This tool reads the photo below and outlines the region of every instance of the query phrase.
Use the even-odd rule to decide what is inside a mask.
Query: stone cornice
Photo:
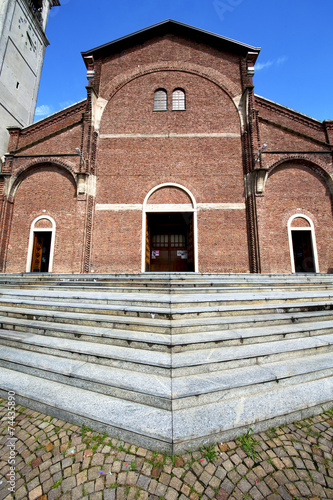
[[[39,130],[44,128],[50,125],[61,121],[66,118],[76,114],[79,112],[85,112],[87,103],[87,99],[83,100],[69,107],[59,111],[22,129],[20,133],[21,136],[26,136],[34,133]]]
[[[16,149],[9,152],[13,155],[21,152],[45,141],[77,126],[81,124],[82,123],[82,119],[80,119],[67,126],[57,130],[50,134],[46,135],[45,135],[34,141]],[[53,155],[56,156],[58,155]]]
[[[312,142],[314,142],[324,147],[328,147],[328,154],[331,150],[331,146],[326,142],[319,139],[318,139],[299,131],[285,126],[272,120],[267,119],[263,117],[259,116],[258,119],[261,122],[273,126],[291,134],[293,134],[304,138]]]
[[[267,100],[260,96],[255,95],[255,104],[261,107],[277,113],[301,124],[319,131],[323,131],[323,124],[319,121],[314,118],[309,117],[275,102]]]

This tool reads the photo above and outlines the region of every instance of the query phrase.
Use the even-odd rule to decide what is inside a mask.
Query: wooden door
[[[185,272],[194,270],[193,233],[193,213],[155,213],[153,214],[147,214],[146,253],[146,271],[148,268],[148,258],[149,260],[149,270],[152,272]]]
[[[146,220],[146,236],[145,255],[145,270],[146,272],[150,271],[150,232],[148,222],[148,217]]]
[[[32,257],[31,272],[48,272],[49,268],[49,264],[51,243],[51,231],[45,231],[41,232],[34,232],[34,240]]]

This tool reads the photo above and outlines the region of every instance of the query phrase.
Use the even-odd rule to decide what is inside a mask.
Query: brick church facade
[[[81,54],[87,67],[87,99],[25,128],[10,128],[9,150],[0,174],[0,272],[110,273],[165,272],[249,273],[333,272],[333,217],[332,210],[333,164],[333,121],[320,122],[254,94],[252,77],[259,49],[173,21],[166,21]]]

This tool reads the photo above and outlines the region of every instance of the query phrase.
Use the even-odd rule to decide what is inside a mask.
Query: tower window
[[[154,111],[168,110],[167,109],[167,94],[166,90],[162,89],[159,89],[154,92]]]
[[[180,89],[176,89],[173,91],[172,98],[172,109],[175,110],[184,110],[186,109],[185,98],[185,94],[184,90]]]

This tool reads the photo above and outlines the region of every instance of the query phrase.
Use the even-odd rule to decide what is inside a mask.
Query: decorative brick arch
[[[126,85],[136,79],[149,74],[159,72],[166,71],[170,72],[174,71],[187,73],[201,77],[214,84],[222,90],[231,100],[239,117],[240,123],[242,123],[241,111],[239,108],[239,104],[241,97],[239,94],[239,88],[226,76],[215,70],[199,65],[191,63],[184,63],[173,61],[165,61],[159,64],[157,63],[148,64],[116,77],[110,82],[108,89],[106,89],[106,93],[108,96],[108,104],[116,94],[120,90]],[[103,108],[103,114],[107,106],[107,105]]]
[[[282,167],[286,167],[293,168],[293,166],[302,166],[306,168],[319,178],[321,178],[327,186],[330,191],[332,198],[333,192],[333,179],[331,174],[325,169],[326,165],[311,161],[308,157],[299,155],[294,155],[283,158],[279,160],[269,167],[270,168],[266,171],[266,175],[264,180],[264,184],[263,193],[268,178],[272,176],[278,168]]]
[[[63,162],[56,160],[36,160],[30,163],[26,166],[19,169],[12,180],[11,184],[8,191],[8,201],[13,202],[16,194],[17,190],[23,181],[30,175],[36,172],[47,169],[48,170],[55,167],[61,171],[67,174],[68,177],[76,191],[77,187],[77,182],[76,177],[74,171],[72,167]]]
[[[317,161],[315,162],[309,159],[308,157],[300,155],[292,155],[281,159],[276,162],[269,168],[268,172],[268,176],[272,175],[277,168],[284,165],[289,164],[287,163],[304,166],[306,167],[315,173],[320,177],[324,179],[328,183],[333,181],[332,177],[326,169],[327,165],[323,163]]]

